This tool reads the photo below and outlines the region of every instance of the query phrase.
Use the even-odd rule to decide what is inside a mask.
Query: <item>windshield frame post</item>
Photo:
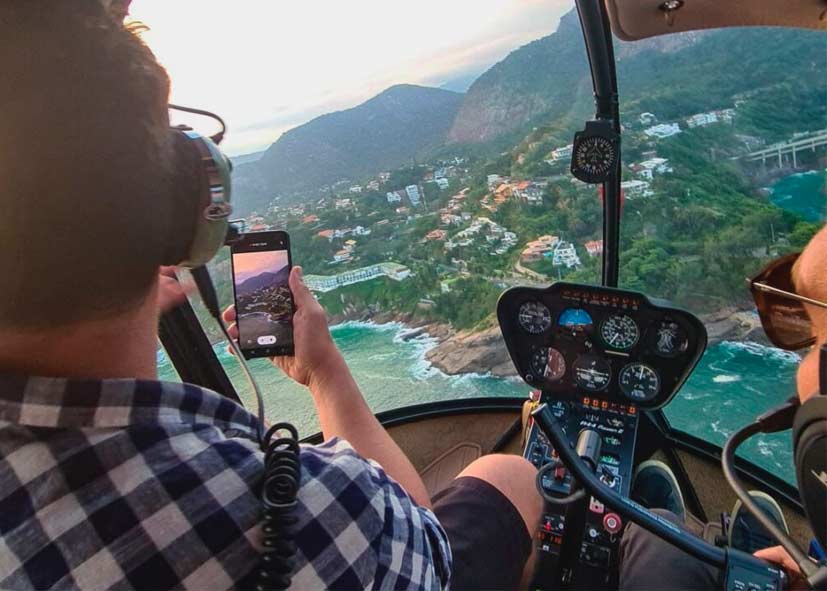
[[[596,114],[597,119],[610,121],[615,132],[621,137],[618,91],[612,34],[608,14],[603,0],[575,0],[585,42],[593,85]],[[621,156],[619,143],[619,152],[616,166],[607,181],[603,183],[603,253],[602,284],[606,286],[617,287],[619,274],[619,256],[621,208],[620,169]]]
[[[188,300],[177,307],[164,313],[159,321],[159,338],[169,359],[184,383],[192,383],[215,391],[241,404],[243,404],[234,386],[225,371],[194,311]]]

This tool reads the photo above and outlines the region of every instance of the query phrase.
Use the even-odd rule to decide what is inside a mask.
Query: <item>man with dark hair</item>
[[[191,385],[158,382],[156,366],[158,312],[183,297],[179,285],[158,270],[175,259],[192,223],[175,212],[180,170],[176,170],[167,111],[169,80],[148,49],[120,21],[128,2],[106,2],[112,14],[97,0],[0,0],[0,273],[3,289],[0,298],[0,589],[51,588],[222,589],[255,585],[261,551],[260,498],[263,456],[256,440],[259,421],[242,407],[213,392]],[[530,533],[539,518],[540,502],[534,488],[535,469],[520,457],[487,456],[470,465],[433,505],[415,469],[370,411],[328,331],[324,311],[310,294],[297,267],[289,278],[295,301],[295,357],[276,360],[289,376],[309,387],[327,442],[301,448],[302,481],[298,495],[294,587],[305,589],[429,589],[508,588],[516,586],[530,551]]]

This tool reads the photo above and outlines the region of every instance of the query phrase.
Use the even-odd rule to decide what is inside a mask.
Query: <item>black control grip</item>
[[[708,543],[681,529],[673,523],[643,507],[630,499],[623,497],[601,482],[586,463],[581,460],[561,429],[547,404],[541,404],[531,415],[557,451],[562,461],[582,488],[605,505],[618,513],[627,520],[631,521],[698,559],[722,570],[722,581],[725,591],[782,591],[786,585],[786,577],[783,571],[769,565],[751,555],[732,549],[723,549]]]

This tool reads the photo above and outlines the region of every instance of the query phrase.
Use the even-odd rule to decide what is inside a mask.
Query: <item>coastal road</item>
[[[514,264],[514,269],[518,274],[526,276],[531,278],[536,281],[541,282],[547,284],[550,282],[547,276],[527,268],[521,265],[519,260]]]

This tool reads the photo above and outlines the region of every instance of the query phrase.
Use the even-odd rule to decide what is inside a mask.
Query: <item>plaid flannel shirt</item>
[[[0,376],[0,589],[57,588],[108,589],[220,589],[253,587],[261,546],[259,490],[263,473],[263,456],[256,442],[257,419],[237,404],[213,392],[192,385],[134,380],[75,380]],[[452,560],[446,534],[432,512],[421,507],[374,462],[361,458],[346,441],[332,440],[318,446],[301,446],[302,481],[298,497],[297,559],[293,589],[438,589],[447,587]]]

